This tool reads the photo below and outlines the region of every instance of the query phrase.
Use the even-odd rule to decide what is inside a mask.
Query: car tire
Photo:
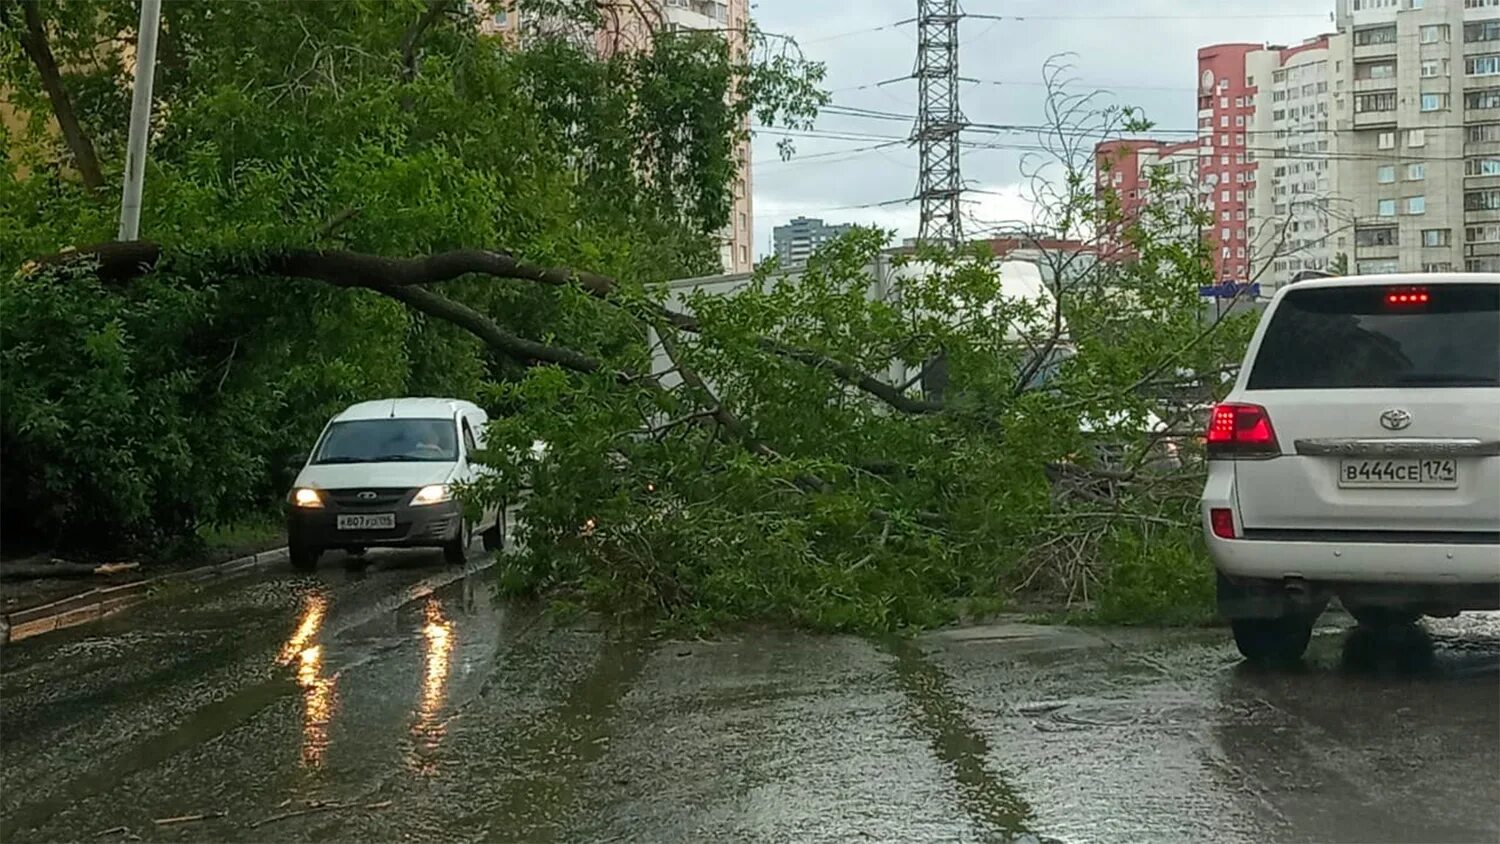
[[[504,512],[497,516],[496,523],[480,535],[484,549],[489,552],[500,552],[504,550],[506,538],[505,531]]]
[[[1360,626],[1380,630],[1411,626],[1420,618],[1420,613],[1396,607],[1373,605],[1345,604],[1345,608],[1356,620]]]
[[[288,556],[291,567],[298,571],[315,571],[321,552],[318,548],[298,544],[288,544]]]
[[[1267,618],[1237,618],[1230,621],[1237,648],[1247,661],[1260,664],[1290,664],[1299,661],[1307,648],[1316,617],[1302,614],[1296,614]]]
[[[461,566],[467,563],[467,555],[470,538],[470,532],[467,521],[461,520],[457,536],[451,541],[443,546],[444,559],[448,564]]]

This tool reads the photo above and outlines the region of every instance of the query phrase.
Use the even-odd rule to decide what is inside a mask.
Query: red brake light
[[[1210,526],[1215,537],[1226,539],[1235,539],[1236,535],[1233,511],[1229,508],[1210,508]]]
[[[1427,288],[1392,288],[1386,293],[1385,301],[1388,306],[1409,306],[1426,304],[1430,302],[1430,294]]]
[[[1259,405],[1234,403],[1225,403],[1214,407],[1206,436],[1207,453],[1210,458],[1217,458],[1245,456],[1266,457],[1278,455],[1280,450],[1276,435],[1267,411]]]

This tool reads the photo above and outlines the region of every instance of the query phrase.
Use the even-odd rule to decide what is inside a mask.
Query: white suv
[[[1500,608],[1500,274],[1425,274],[1341,277],[1296,283],[1279,290],[1262,317],[1233,390],[1213,412],[1206,438],[1210,467],[1201,505],[1208,546],[1218,572],[1218,602],[1242,654],[1249,660],[1279,661],[1300,659],[1317,617],[1333,595],[1364,625],[1408,624],[1421,615],[1450,616],[1464,610]]]

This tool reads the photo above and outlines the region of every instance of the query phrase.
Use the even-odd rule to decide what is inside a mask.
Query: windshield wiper
[[[343,464],[358,463],[369,462],[364,458],[343,456],[322,458],[314,461],[314,465]]]

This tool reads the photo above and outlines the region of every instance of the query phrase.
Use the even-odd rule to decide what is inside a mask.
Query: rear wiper
[[[1500,386],[1500,380],[1490,376],[1461,373],[1421,373],[1413,374],[1409,373],[1398,376],[1397,381],[1402,384],[1433,385],[1458,383],[1459,384],[1472,384],[1484,386]]]

